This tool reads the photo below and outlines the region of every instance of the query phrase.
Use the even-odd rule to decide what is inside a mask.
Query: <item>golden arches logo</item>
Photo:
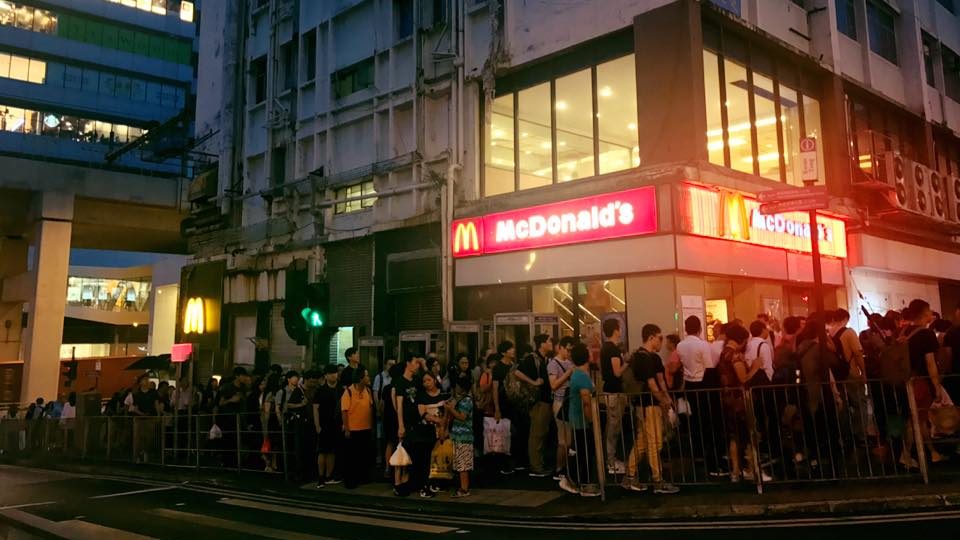
[[[745,201],[743,196],[739,193],[727,192],[722,192],[721,196],[720,211],[721,226],[720,229],[721,237],[725,237],[737,240],[750,240],[750,224]]]
[[[183,317],[183,330],[184,334],[203,334],[205,330],[205,315],[203,298],[195,297],[189,299],[186,304]]]
[[[453,234],[453,246],[452,250],[454,255],[480,253],[480,248],[479,237],[476,223],[471,221],[456,223]]]

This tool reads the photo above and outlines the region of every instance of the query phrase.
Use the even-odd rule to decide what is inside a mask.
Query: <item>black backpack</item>
[[[843,381],[848,379],[850,374],[850,364],[849,360],[845,355],[841,339],[841,335],[849,329],[843,327],[833,335],[832,339],[836,349],[835,354],[828,354],[827,358],[828,366],[837,381]]]

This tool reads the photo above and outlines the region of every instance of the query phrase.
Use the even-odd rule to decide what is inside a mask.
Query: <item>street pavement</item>
[[[777,540],[808,539],[814,534],[820,540],[873,534],[942,535],[960,527],[960,510],[951,509],[923,512],[886,512],[876,515],[867,514],[806,517],[649,520],[645,522],[621,521],[613,518],[580,521],[551,517],[537,518],[538,505],[527,507],[528,518],[470,517],[470,512],[450,513],[443,504],[433,505],[434,501],[405,501],[407,508],[401,510],[353,503],[335,502],[336,495],[323,502],[239,489],[92,474],[79,474],[2,465],[0,469],[0,539],[47,538],[105,539],[184,538],[362,540],[422,539],[426,540],[459,538],[504,540],[510,538],[565,540],[591,538],[693,538],[724,539],[776,535]],[[3,523],[22,522],[18,527],[34,531],[35,536],[6,532]],[[548,508],[568,499],[576,503],[581,499],[566,497],[538,502],[546,517]]]

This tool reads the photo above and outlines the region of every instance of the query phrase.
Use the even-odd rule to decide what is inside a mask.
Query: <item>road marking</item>
[[[146,493],[165,491],[177,489],[179,486],[166,486],[162,487],[158,487],[117,493],[89,497],[89,499],[104,499]]]
[[[272,512],[311,517],[318,519],[378,527],[411,531],[432,534],[444,534],[456,531],[459,527],[438,526],[406,521],[397,521],[365,516],[357,516],[345,514],[270,504],[247,500],[232,498],[227,498],[217,501],[223,504],[245,508],[262,510]]]
[[[89,522],[77,520],[70,520],[59,522],[55,522],[21,510],[0,510],[0,515],[19,524],[52,536],[56,538],[69,538],[75,540],[100,540],[104,539],[119,540],[154,540],[153,538]]]
[[[211,527],[250,535],[281,540],[338,540],[333,538],[313,535],[269,527],[264,527],[242,522],[232,521],[214,517],[166,509],[152,509],[150,513],[163,517],[192,523],[196,525]]]
[[[0,507],[0,510],[4,510],[13,509],[23,508],[56,504],[56,501],[46,501],[44,502],[27,503],[21,504],[4,506]]]

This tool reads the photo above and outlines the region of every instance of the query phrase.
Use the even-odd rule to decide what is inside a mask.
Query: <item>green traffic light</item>
[[[310,326],[315,328],[323,326],[323,322],[318,311],[312,311],[308,320]]]

